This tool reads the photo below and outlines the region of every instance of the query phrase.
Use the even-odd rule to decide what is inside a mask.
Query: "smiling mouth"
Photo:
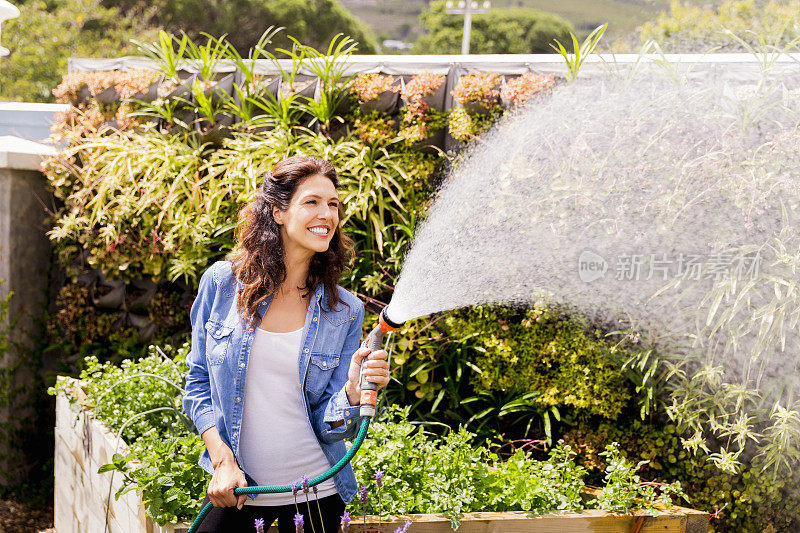
[[[316,227],[314,228],[308,228],[308,231],[315,235],[315,236],[322,237],[327,237],[331,231],[327,228],[323,227]]]

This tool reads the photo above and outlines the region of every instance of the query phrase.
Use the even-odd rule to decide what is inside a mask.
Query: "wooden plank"
[[[538,516],[523,512],[491,513],[467,513],[462,520],[458,533],[632,533],[639,522],[639,533],[707,533],[709,514],[694,510],[674,507],[655,516],[640,512],[632,515],[611,515],[601,510],[587,510],[579,512],[552,513],[544,516]],[[353,533],[391,533],[397,528],[402,526],[407,517],[413,521],[413,533],[452,533],[449,520],[439,513],[432,515],[405,515],[393,516],[379,525],[376,516],[367,516],[365,525],[361,518],[354,517],[350,527]]]

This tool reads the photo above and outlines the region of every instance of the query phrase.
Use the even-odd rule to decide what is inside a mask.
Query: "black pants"
[[[319,499],[319,508],[316,500],[310,500],[307,506],[305,496],[302,492],[297,494],[297,508],[292,504],[280,506],[256,506],[246,505],[240,510],[235,507],[213,508],[206,517],[197,533],[255,533],[254,521],[259,518],[263,518],[265,532],[277,517],[279,533],[295,533],[294,516],[298,511],[304,517],[304,533],[336,533],[340,527],[340,519],[344,512],[345,505],[339,494],[335,494]],[[203,503],[203,507],[210,501],[207,495]],[[323,519],[320,523],[320,511]]]

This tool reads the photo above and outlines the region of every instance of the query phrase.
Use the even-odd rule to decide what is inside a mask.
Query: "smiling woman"
[[[342,233],[337,171],[327,160],[300,156],[281,160],[265,178],[253,201],[241,210],[236,231],[237,245],[225,261],[217,262],[202,275],[197,298],[192,307],[192,348],[187,358],[188,367],[184,407],[207,445],[199,464],[212,475],[205,500],[215,505],[198,532],[251,530],[254,519],[264,519],[267,525],[277,518],[281,531],[294,530],[293,519],[297,510],[314,529],[336,531],[344,507],[356,494],[356,479],[349,464],[330,480],[320,484],[297,505],[296,493],[261,494],[257,497],[235,496],[233,488],[257,485],[287,485],[303,477],[321,474],[340,461],[347,451],[343,439],[356,435],[360,422],[358,406],[360,394],[359,377],[363,361],[366,377],[380,388],[389,382],[387,355],[384,350],[358,349],[365,308],[355,296],[336,284],[353,252],[352,241]],[[318,501],[312,515],[305,499]]]

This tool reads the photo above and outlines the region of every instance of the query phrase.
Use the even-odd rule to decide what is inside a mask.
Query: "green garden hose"
[[[345,467],[355,455],[365,439],[370,423],[371,417],[364,415],[361,419],[361,427],[352,445],[343,458],[335,465],[321,475],[310,480],[308,486],[314,486],[331,478]],[[292,491],[292,485],[279,485],[275,486],[258,486],[237,488],[233,490],[236,496],[250,494],[266,494],[288,492]],[[205,505],[196,518],[189,529],[188,533],[195,533],[213,507],[210,502]]]

